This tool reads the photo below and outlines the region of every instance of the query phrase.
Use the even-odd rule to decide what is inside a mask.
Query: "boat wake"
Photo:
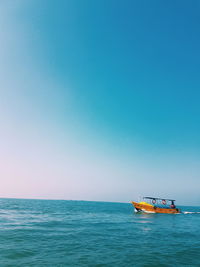
[[[194,212],[187,211],[183,212],[183,214],[200,214],[200,212]]]

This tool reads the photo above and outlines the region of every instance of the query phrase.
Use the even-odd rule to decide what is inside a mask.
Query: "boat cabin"
[[[146,203],[155,206],[153,207],[167,208],[174,209],[176,208],[175,204],[175,200],[173,199],[156,198],[152,197],[143,197],[144,202],[142,203]]]

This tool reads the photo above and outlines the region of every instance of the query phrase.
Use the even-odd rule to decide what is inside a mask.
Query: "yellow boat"
[[[175,200],[169,199],[158,198],[150,197],[144,197],[142,202],[136,202],[132,201],[132,203],[134,207],[136,212],[155,213],[161,213],[176,214],[181,213],[180,209],[176,208],[175,204]]]

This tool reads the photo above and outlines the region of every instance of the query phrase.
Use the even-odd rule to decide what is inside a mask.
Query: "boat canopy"
[[[147,199],[156,200],[163,200],[170,201],[174,202],[176,200],[170,199],[161,198],[149,197],[143,197],[143,199]]]

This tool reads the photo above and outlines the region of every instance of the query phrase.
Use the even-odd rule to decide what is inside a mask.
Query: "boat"
[[[143,201],[141,202],[136,202],[132,201],[132,203],[135,209],[135,212],[154,213],[159,213],[176,214],[181,213],[181,210],[177,208],[175,204],[175,200],[171,199],[158,198],[152,197],[143,197]]]

